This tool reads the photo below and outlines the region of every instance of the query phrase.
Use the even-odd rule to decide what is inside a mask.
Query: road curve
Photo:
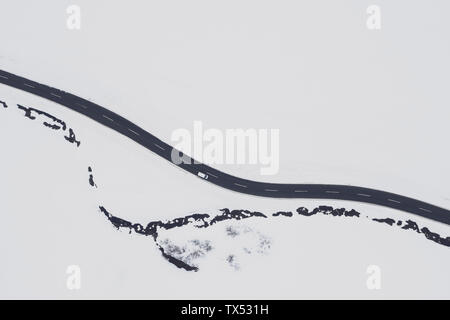
[[[242,193],[265,197],[280,198],[298,198],[331,199],[345,200],[363,202],[383,206],[415,214],[423,217],[450,225],[450,210],[445,209],[419,200],[388,192],[368,188],[346,185],[318,184],[286,184],[268,183],[248,180],[233,176],[217,170],[207,165],[193,161],[194,160],[183,154],[185,161],[177,166],[196,176],[207,175],[206,181],[227,189]],[[182,153],[133,123],[117,114],[99,105],[64,91],[0,70],[0,83],[25,91],[57,103],[84,115],[105,126],[126,136],[165,159],[173,163],[171,159],[172,151]]]

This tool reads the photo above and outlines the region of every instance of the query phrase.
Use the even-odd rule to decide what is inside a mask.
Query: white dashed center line
[[[32,88],[36,88],[34,86],[30,84],[24,83],[24,85],[29,87]]]
[[[10,79],[8,77],[1,75],[0,76],[0,77],[6,79]]]
[[[113,122],[115,121],[111,118],[105,115],[102,115],[102,116],[112,122]]]
[[[128,128],[128,130],[138,136],[140,136],[140,134],[133,130]]]
[[[241,187],[248,188],[246,187],[248,186],[244,185],[237,183],[233,183],[236,185]]]
[[[61,96],[57,94],[53,93],[50,93],[51,95],[57,97],[57,98],[61,98]]]
[[[207,174],[216,178],[219,178],[217,176],[209,172],[207,172]]]
[[[75,104],[85,109],[88,109],[88,107],[82,104],[78,103]]]
[[[263,189],[266,191],[272,192],[276,192],[279,190],[273,189]]]
[[[326,191],[326,193],[337,194],[341,193],[340,192],[336,191]]]
[[[371,197],[371,195],[360,193],[359,193],[356,195],[367,197]]]
[[[424,208],[419,207],[420,210],[427,212],[432,213],[432,211]]]
[[[155,143],[154,144],[155,146],[162,150],[166,150],[164,148],[159,145]]]
[[[402,202],[392,199],[388,199],[388,201],[396,203],[400,203]]]
[[[294,192],[301,193],[305,193],[309,191],[307,190],[294,190]]]

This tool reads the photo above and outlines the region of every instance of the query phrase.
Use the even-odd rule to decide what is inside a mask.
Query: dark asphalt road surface
[[[202,163],[195,162],[190,158],[128,120],[113,112],[99,105],[74,95],[24,78],[4,71],[0,71],[0,83],[22,90],[52,101],[78,112],[107,127],[124,135],[172,163],[172,152],[182,155],[187,163],[176,164],[181,168],[192,174],[218,186],[241,193],[265,197],[280,198],[303,198],[348,200],[368,203],[400,210],[450,225],[450,210],[445,209],[422,201],[396,194],[375,189],[346,185],[318,184],[288,184],[268,183],[248,180],[227,174]]]

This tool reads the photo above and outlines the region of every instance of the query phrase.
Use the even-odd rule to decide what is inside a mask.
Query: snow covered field
[[[79,1],[82,12],[82,29],[70,32],[65,26],[67,3],[47,1],[23,5],[18,1],[8,4],[8,13],[0,21],[1,39],[0,68],[73,93],[103,105],[143,127],[168,143],[173,129],[192,128],[193,121],[200,120],[210,128],[280,128],[280,170],[278,175],[261,177],[259,167],[247,165],[223,165],[216,168],[247,179],[294,183],[329,183],[357,185],[391,191],[450,209],[448,126],[450,116],[448,86],[450,44],[448,40],[449,21],[443,15],[450,7],[444,0],[431,8],[426,1],[398,1],[394,4],[382,1],[383,28],[375,33],[365,27],[365,4],[352,0],[345,6],[330,1],[299,3],[285,0],[278,5],[260,1],[230,2],[221,5],[203,1],[173,5],[145,1],[131,6],[99,2]],[[356,210],[365,216],[416,221],[445,237],[450,235],[448,226],[386,208],[343,201],[266,199],[234,193],[211,185],[180,170],[126,138],[52,102],[0,85],[0,100],[8,102],[9,108],[0,108],[0,212],[2,217],[0,284],[0,298],[388,298],[450,298],[450,248],[433,243],[418,234],[363,219],[323,216],[268,219],[229,222],[233,227],[270,238],[270,250],[250,258],[243,256],[238,269],[225,260],[229,252],[240,250],[235,238],[224,237],[228,223],[203,230],[184,228],[174,231],[169,239],[182,242],[194,237],[217,242],[213,258],[205,257],[200,272],[185,272],[164,260],[151,238],[116,230],[97,209],[100,204],[122,219],[143,223],[158,219],[170,219],[194,213],[213,213],[222,208],[245,209],[270,214],[303,206],[311,209],[323,205]],[[73,129],[81,143],[79,148],[65,141],[61,134],[23,116],[16,103],[45,111],[65,121]],[[67,266],[80,265],[81,289],[67,290]],[[369,290],[366,284],[370,264],[381,267],[381,290]],[[97,189],[88,184],[88,166],[92,167]],[[242,241],[252,243],[254,236]]]

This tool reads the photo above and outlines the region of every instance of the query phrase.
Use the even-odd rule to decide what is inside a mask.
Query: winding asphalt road
[[[418,215],[423,217],[450,225],[450,210],[446,209],[418,200],[392,193],[368,188],[345,185],[319,184],[288,184],[266,183],[244,179],[224,173],[204,164],[195,161],[174,148],[128,120],[113,112],[99,105],[74,95],[7,72],[0,70],[0,83],[22,90],[52,101],[78,112],[109,128],[124,135],[172,163],[172,151],[183,157],[184,161],[176,165],[196,176],[200,176],[206,181],[230,190],[242,193],[265,197],[280,198],[304,198],[348,200],[368,203],[400,210]]]

